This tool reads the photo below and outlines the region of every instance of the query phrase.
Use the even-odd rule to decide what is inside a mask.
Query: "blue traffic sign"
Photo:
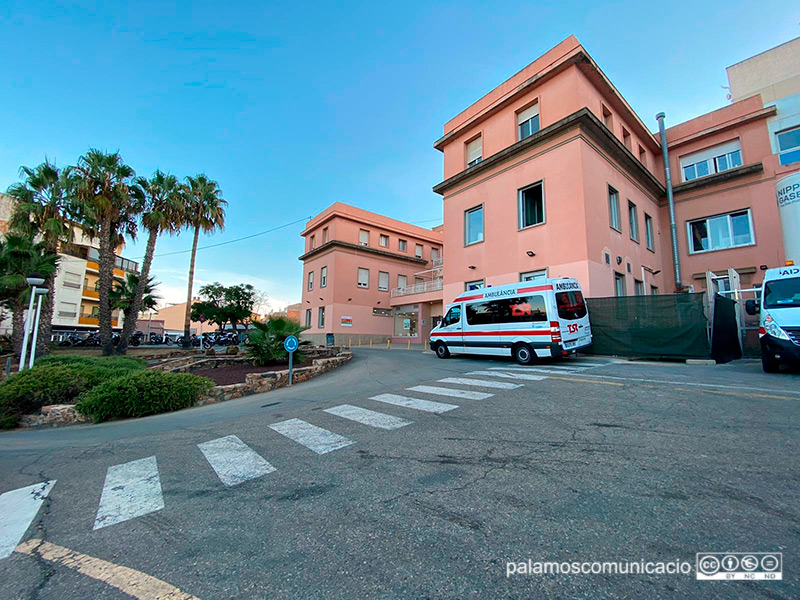
[[[284,347],[287,352],[291,353],[297,350],[299,343],[297,336],[288,336],[284,342]]]

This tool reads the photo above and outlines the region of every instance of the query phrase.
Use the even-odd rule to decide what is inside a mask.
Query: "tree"
[[[65,174],[45,158],[45,162],[33,168],[23,166],[20,170],[23,181],[8,188],[8,194],[16,201],[11,219],[11,229],[30,239],[39,236],[47,253],[57,254],[61,244],[72,242],[74,237],[72,218],[75,210],[68,194],[68,181]],[[55,290],[55,272],[45,279],[49,291],[43,302],[38,334],[37,353],[46,353],[51,332]]]
[[[105,153],[96,149],[91,149],[80,158],[77,165],[68,169],[69,187],[80,223],[86,233],[99,240],[99,327],[103,356],[110,356],[114,351],[112,336],[112,306],[109,298],[113,284],[113,271],[115,264],[115,249],[124,242],[124,235],[135,238],[137,228],[136,215],[141,206],[138,196],[140,190],[131,184],[135,174],[133,169],[125,164],[119,152]]]
[[[190,324],[192,301],[192,293],[195,263],[199,234],[201,230],[206,233],[224,229],[226,201],[221,198],[221,191],[216,181],[210,180],[205,174],[200,174],[195,177],[186,177],[189,188],[185,225],[189,228],[194,228],[194,233],[188,280],[188,288],[184,327],[183,348],[190,348]]]
[[[122,354],[126,352],[130,336],[134,332],[139,313],[144,309],[143,299],[146,293],[145,288],[152,280],[149,275],[158,236],[165,232],[172,234],[177,233],[184,223],[187,191],[174,175],[164,173],[157,169],[153,176],[149,179],[142,177],[136,178],[135,183],[140,191],[138,198],[141,203],[141,224],[148,234],[147,244],[141,267],[141,276],[136,278],[138,285],[131,298],[130,319],[126,312],[123,328],[117,348],[117,352]]]
[[[138,320],[138,315],[141,310],[151,310],[156,308],[160,297],[154,294],[157,284],[152,276],[140,286],[141,276],[135,273],[128,273],[124,284],[114,287],[109,296],[112,308],[121,310],[126,324],[130,321],[135,324]],[[138,307],[135,303],[136,296],[141,286],[143,293],[139,300]]]
[[[29,237],[17,234],[8,234],[4,240],[0,240],[0,304],[12,312],[12,337],[14,354],[19,357],[22,350],[24,313],[28,306],[30,289],[25,279],[32,273],[38,273],[46,279],[55,277],[59,258],[57,254],[48,251],[44,242],[35,242]]]
[[[248,340],[245,345],[247,356],[253,360],[254,366],[264,366],[271,362],[285,359],[288,355],[283,345],[286,338],[291,335],[297,336],[306,329],[298,323],[285,317],[274,317],[265,322],[252,322],[254,328],[248,331]],[[304,357],[303,348],[311,344],[307,341],[302,341],[294,354],[294,358],[299,363],[303,362]]]
[[[193,304],[190,316],[191,320],[198,320],[202,318],[223,328],[225,324],[230,322],[235,332],[239,323],[248,323],[256,300],[257,292],[251,284],[241,284],[227,287],[215,281],[200,288],[201,301]]]

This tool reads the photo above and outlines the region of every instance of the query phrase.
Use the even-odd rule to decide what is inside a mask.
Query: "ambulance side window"
[[[447,314],[442,321],[442,326],[447,326],[459,323],[461,318],[461,310],[460,306],[454,306],[449,310]]]

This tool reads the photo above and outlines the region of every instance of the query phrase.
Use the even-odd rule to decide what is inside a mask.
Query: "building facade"
[[[449,255],[444,275],[444,299],[446,303],[466,289],[545,277],[575,276],[588,296],[634,295],[675,292],[676,286],[662,153],[658,136],[652,133],[581,45],[572,35],[445,124],[443,136],[433,145],[444,154],[444,180],[433,188],[444,201],[444,242]],[[755,96],[666,130],[674,191],[681,285],[705,289],[708,272],[723,280],[731,267],[741,271],[742,283],[759,284],[764,269],[784,264],[785,256],[774,186],[776,178],[798,170],[799,163],[782,165],[771,147],[767,121],[777,113]]]
[[[390,338],[418,343],[425,339],[432,326],[442,316],[441,273],[443,261],[441,232],[411,225],[342,203],[336,203],[309,221],[303,232],[305,251],[300,258],[303,262],[303,289],[300,313],[301,324],[307,328],[304,337],[316,343],[325,343],[330,333],[337,344],[384,343]]]

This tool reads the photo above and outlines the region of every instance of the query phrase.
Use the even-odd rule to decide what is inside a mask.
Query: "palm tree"
[[[115,249],[124,242],[124,236],[135,237],[137,226],[135,218],[141,204],[138,200],[138,187],[130,185],[135,174],[133,169],[125,163],[119,153],[107,153],[91,148],[85,155],[81,156],[76,166],[70,168],[68,172],[71,192],[74,198],[81,225],[87,234],[99,240],[99,327],[103,356],[113,355],[112,324],[112,307],[109,299],[113,284],[113,271],[115,264]]]
[[[24,181],[9,187],[8,194],[16,201],[11,220],[11,229],[31,239],[39,235],[47,252],[53,254],[57,253],[61,244],[73,242],[73,206],[67,192],[67,179],[54,164],[45,159],[45,162],[33,168],[22,166],[19,172]],[[55,273],[45,281],[50,293],[43,299],[42,316],[40,320],[37,353],[45,353],[51,332],[55,289]]]
[[[226,201],[221,198],[221,190],[216,181],[211,180],[204,174],[200,174],[195,177],[187,177],[189,193],[185,223],[187,227],[194,229],[193,242],[188,279],[188,289],[184,327],[183,348],[190,348],[190,321],[194,272],[197,247],[200,231],[210,233],[217,229],[222,230],[224,226]]]
[[[54,278],[59,258],[57,254],[48,251],[44,242],[34,242],[31,237],[11,233],[6,236],[4,240],[0,240],[0,303],[12,312],[12,337],[15,356],[20,356],[22,346],[24,313],[28,305],[30,289],[26,281],[29,274],[38,273],[46,279]]]
[[[143,294],[139,298],[139,307],[135,306],[136,295],[139,291],[142,279],[140,275],[135,273],[128,273],[124,283],[113,288],[110,297],[112,308],[121,310],[126,324],[130,321],[136,324],[138,313],[142,310],[151,310],[156,308],[160,297],[154,294],[158,283],[154,281],[155,277],[149,277],[141,286]]]
[[[141,223],[148,233],[148,238],[140,276],[136,277],[138,284],[132,296],[130,316],[125,311],[125,321],[116,352],[123,354],[126,352],[130,336],[135,330],[139,314],[145,307],[143,303],[146,287],[152,280],[149,275],[158,236],[165,231],[171,234],[177,233],[182,226],[186,207],[187,191],[175,176],[157,170],[150,179],[142,177],[136,178],[135,183],[140,190],[141,212]]]

